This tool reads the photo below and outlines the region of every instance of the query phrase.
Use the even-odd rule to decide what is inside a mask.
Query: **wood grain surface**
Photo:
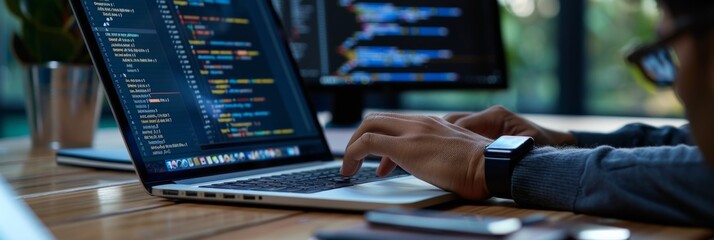
[[[364,223],[361,212],[353,212],[240,205],[228,205],[170,201],[148,195],[140,184],[135,173],[109,171],[58,165],[54,162],[54,151],[31,149],[26,138],[0,140],[0,174],[8,181],[18,194],[58,239],[241,239],[308,239],[316,230],[342,228]],[[667,226],[602,218],[565,212],[536,210],[518,208],[511,200],[493,199],[479,202],[457,201],[433,207],[433,209],[462,213],[496,216],[523,217],[532,214],[545,214],[554,222],[576,222],[595,223],[626,227],[632,231],[633,239],[706,239],[714,236],[712,231],[707,229]],[[99,132],[102,139],[112,139],[96,144],[100,146],[123,147],[116,131]]]

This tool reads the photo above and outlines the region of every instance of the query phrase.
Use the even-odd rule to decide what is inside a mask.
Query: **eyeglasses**
[[[691,18],[685,18],[677,21],[675,31],[671,34],[651,44],[645,45],[638,48],[626,56],[626,60],[630,63],[636,65],[648,81],[659,87],[667,87],[672,86],[677,77],[679,69],[679,62],[673,48],[669,45],[679,37],[690,31],[704,27],[709,27],[713,25],[711,18],[706,21],[695,21]]]
[[[636,66],[647,80],[659,87],[667,87],[672,86],[677,76],[677,73],[679,69],[679,65],[676,56],[671,47],[666,45],[651,48],[649,49],[640,48],[628,56],[627,55],[627,60]]]

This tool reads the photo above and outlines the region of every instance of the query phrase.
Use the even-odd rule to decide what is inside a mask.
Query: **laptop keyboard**
[[[203,188],[217,188],[222,189],[245,190],[281,192],[304,193],[313,193],[377,181],[400,176],[406,176],[410,174],[399,168],[396,169],[386,177],[379,177],[375,175],[376,168],[372,167],[364,167],[360,169],[358,173],[351,177],[344,177],[339,173],[340,167],[320,169],[258,178],[225,182],[216,184],[201,186]]]

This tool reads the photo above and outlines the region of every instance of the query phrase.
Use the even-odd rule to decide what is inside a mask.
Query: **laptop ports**
[[[235,199],[235,195],[231,194],[223,194],[223,198],[226,199]]]
[[[162,192],[164,195],[177,196],[179,195],[179,191],[175,190],[163,190]]]
[[[209,198],[215,198],[216,196],[216,194],[214,193],[204,193],[204,197]]]
[[[197,197],[198,195],[198,193],[196,192],[191,191],[187,191],[186,193],[185,191],[185,195],[188,197]]]
[[[256,200],[256,196],[252,195],[243,195],[243,200]]]

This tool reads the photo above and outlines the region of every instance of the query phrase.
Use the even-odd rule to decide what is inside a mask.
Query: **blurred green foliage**
[[[657,20],[660,15],[655,0],[589,0],[586,10],[586,17],[588,57],[587,88],[586,109],[589,114],[604,115],[636,116],[683,117],[683,109],[671,89],[657,90],[643,81],[636,81],[640,76],[625,62],[623,57],[625,52],[639,43],[647,43],[655,40],[656,36],[655,32]]]
[[[457,111],[474,111],[498,104],[520,112],[535,113],[556,113],[558,92],[568,90],[560,88],[557,77],[557,58],[556,21],[560,10],[558,4],[560,0],[498,0],[502,7],[501,12],[503,35],[509,70],[509,89],[505,90],[416,92],[405,94],[402,99],[406,108]],[[595,115],[670,117],[684,117],[682,108],[671,90],[656,90],[640,81],[623,59],[624,49],[635,41],[644,42],[653,41],[656,21],[659,16],[655,0],[586,0],[586,14],[585,18],[587,55],[586,78],[580,81],[586,81],[586,91],[584,96],[586,105],[585,113]]]
[[[58,61],[68,63],[90,63],[91,61],[80,32],[71,11],[68,0],[5,0],[8,11],[18,19],[21,23],[20,29],[13,35],[12,44],[12,48],[18,59],[24,63],[38,63],[50,61]]]

